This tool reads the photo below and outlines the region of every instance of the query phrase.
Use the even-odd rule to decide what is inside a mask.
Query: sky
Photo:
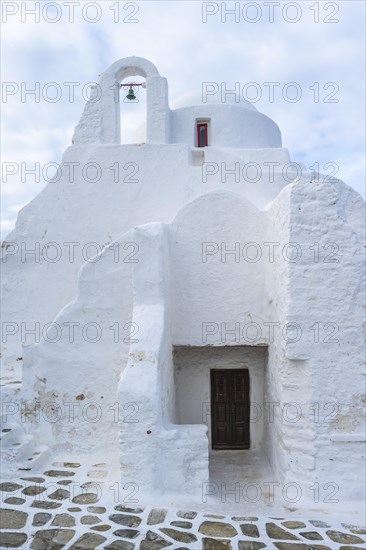
[[[189,93],[201,94],[202,88],[211,82],[218,91],[236,89],[241,98],[252,100],[256,108],[274,120],[281,129],[283,146],[289,149],[292,161],[302,162],[307,169],[318,165],[320,172],[338,177],[364,195],[365,105],[365,2],[361,1],[320,2],[304,0],[296,2],[277,1],[225,2],[189,0],[102,1],[1,2],[2,40],[2,202],[1,233],[3,237],[13,228],[18,211],[41,191],[52,174],[52,166],[59,164],[81,115],[92,84],[116,60],[134,55],[149,59],[168,80],[171,106],[179,104],[180,98]],[[126,134],[124,140],[129,142],[143,119],[144,91],[139,90],[139,106],[122,104]]]

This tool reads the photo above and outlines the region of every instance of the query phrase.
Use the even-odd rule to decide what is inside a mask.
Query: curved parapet
[[[139,258],[134,246],[132,232],[128,232],[108,246],[90,262],[86,262],[79,271],[77,296],[62,309],[55,318],[42,332],[41,342],[23,348],[23,386],[22,397],[27,404],[28,411],[26,428],[31,432],[37,431],[38,440],[50,446],[90,452],[96,449],[114,448],[117,443],[118,428],[117,385],[120,374],[125,364],[130,340],[138,329],[131,324],[132,300],[132,266]],[[136,258],[131,254],[131,250],[136,254]]]

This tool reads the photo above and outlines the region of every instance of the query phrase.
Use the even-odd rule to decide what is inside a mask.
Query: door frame
[[[210,368],[210,407],[211,411],[210,418],[210,432],[209,437],[212,451],[232,451],[247,450],[251,448],[251,440],[250,417],[251,384],[250,383],[250,369],[243,367],[241,368]],[[214,428],[213,397],[213,381],[214,373],[220,372],[223,373],[228,373],[238,372],[238,371],[243,373],[243,374],[246,379],[247,390],[246,388],[247,403],[243,403],[247,410],[247,417],[248,443],[241,446],[229,447],[214,447],[214,437],[213,432]]]

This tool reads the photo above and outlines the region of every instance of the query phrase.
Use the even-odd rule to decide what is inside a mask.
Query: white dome
[[[258,112],[257,108],[247,100],[234,94],[229,94],[227,91],[224,102],[222,100],[220,91],[211,95],[207,94],[207,101],[203,102],[202,93],[196,90],[191,90],[171,102],[171,108],[176,109],[184,107],[202,105],[235,105],[253,111]]]

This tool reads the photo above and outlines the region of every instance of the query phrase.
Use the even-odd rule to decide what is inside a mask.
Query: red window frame
[[[208,124],[207,122],[203,122],[201,123],[197,123],[197,147],[203,147],[208,146]],[[204,128],[204,137],[203,142],[201,139],[201,128]]]

